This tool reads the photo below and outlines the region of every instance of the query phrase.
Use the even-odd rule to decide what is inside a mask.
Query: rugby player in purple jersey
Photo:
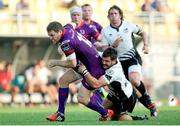
[[[100,33],[93,24],[93,27],[92,24],[88,23],[87,24],[84,20],[83,22],[82,16],[83,16],[82,8],[77,6],[75,6],[71,8],[70,11],[71,21],[76,24],[75,30],[79,32],[81,34],[93,44],[98,40],[100,40],[101,35],[100,34]],[[107,96],[106,95],[102,93],[105,92],[103,88],[99,89],[98,89],[94,92],[93,97],[99,97],[101,100],[101,96],[103,97]],[[98,25],[98,29],[100,29],[99,27]],[[73,86],[75,86],[74,83]],[[102,103],[102,100],[101,101]]]
[[[57,112],[47,117],[48,120],[53,121],[64,121],[65,119],[64,113],[65,109],[65,106],[67,99],[69,91],[68,86],[71,83],[76,81],[77,80],[82,79],[82,85],[79,90],[78,95],[78,101],[86,106],[91,109],[98,112],[101,116],[104,119],[101,121],[107,121],[109,117],[110,117],[112,113],[106,109],[100,104],[99,105],[98,98],[100,97],[90,97],[91,94],[93,90],[102,86],[103,85],[91,85],[91,87],[79,73],[78,75],[77,69],[78,63],[81,62],[85,65],[87,69],[92,75],[98,79],[100,76],[104,74],[104,72],[103,67],[101,62],[101,58],[95,48],[90,41],[89,41],[79,33],[74,30],[72,25],[68,24],[63,27],[59,22],[54,21],[54,22],[49,23],[47,27],[47,31],[49,36],[53,43],[60,47],[65,54],[67,59],[63,61],[61,60],[57,60],[53,59],[49,61],[49,67],[53,67],[58,66],[69,68],[63,75],[63,76],[59,78],[59,85],[60,85],[58,93],[59,93],[59,106]],[[84,70],[83,75],[88,74]]]
[[[100,32],[95,28],[96,27],[90,24],[87,24],[82,18],[83,13],[81,7],[75,6],[73,7],[72,7],[70,11],[71,21],[76,24],[75,30],[77,31],[90,41],[93,43],[96,41],[99,41],[101,38]]]
[[[95,28],[94,29],[101,33],[102,27],[100,24],[93,20],[92,20],[91,16],[92,18],[93,10],[90,4],[85,4],[81,6],[83,14],[83,17],[82,17],[86,24],[91,25]]]

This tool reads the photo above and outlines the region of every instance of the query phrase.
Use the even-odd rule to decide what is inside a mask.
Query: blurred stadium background
[[[55,20],[59,21],[63,24],[70,22],[69,8],[75,5],[82,5],[88,2],[93,8],[93,19],[98,22],[104,27],[108,25],[107,12],[110,6],[116,4],[124,11],[125,19],[126,20],[133,22],[143,27],[148,34],[150,49],[150,55],[144,55],[141,53],[144,61],[144,68],[143,66],[144,77],[149,83],[148,87],[152,88],[152,94],[155,101],[168,101],[169,97],[180,99],[180,91],[179,93],[180,85],[180,0],[159,0],[162,6],[161,10],[142,11],[141,7],[146,0],[25,0],[29,5],[28,10],[17,10],[16,5],[20,0],[2,0],[4,5],[0,10],[0,61],[2,65],[5,62],[11,62],[12,64],[13,77],[15,78],[17,75],[21,74],[26,67],[42,58],[45,62],[49,59],[54,58],[58,58],[57,52],[54,46],[50,45],[50,41],[47,36],[46,27],[49,22]],[[137,39],[137,45],[140,53],[142,46],[138,37]],[[0,104],[4,102],[4,97],[2,97],[3,92],[0,92]],[[23,85],[27,84],[22,78]],[[55,72],[56,68],[51,71]]]

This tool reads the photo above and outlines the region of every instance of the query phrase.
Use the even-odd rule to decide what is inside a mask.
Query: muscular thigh
[[[134,57],[134,58],[129,59],[124,61],[121,61],[121,62],[123,69],[125,75],[128,80],[130,80],[130,73],[136,73],[140,75],[141,73],[141,66],[139,62],[139,60]]]
[[[87,89],[82,85],[81,85],[78,92],[78,98],[79,102],[85,105],[87,105],[89,103],[92,92],[93,91],[91,91]]]
[[[60,88],[61,87],[66,87],[71,83],[80,79],[81,79],[81,76],[72,69],[68,69],[59,79]]]

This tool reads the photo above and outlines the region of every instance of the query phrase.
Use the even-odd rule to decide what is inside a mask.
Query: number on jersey
[[[77,36],[79,40],[85,43],[89,46],[92,47],[92,43],[79,33],[77,33],[78,35]]]

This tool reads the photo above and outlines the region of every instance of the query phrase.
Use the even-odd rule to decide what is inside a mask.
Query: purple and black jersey
[[[76,57],[76,59],[83,63],[86,67],[89,72],[95,77],[98,78],[102,75],[104,74],[104,70],[102,65],[101,58],[98,53],[96,49],[89,40],[88,40],[79,33],[73,29],[71,25],[69,24],[68,24],[64,26],[64,30],[59,44],[60,44],[61,48],[65,54],[67,56],[72,55],[70,54],[75,53]]]

